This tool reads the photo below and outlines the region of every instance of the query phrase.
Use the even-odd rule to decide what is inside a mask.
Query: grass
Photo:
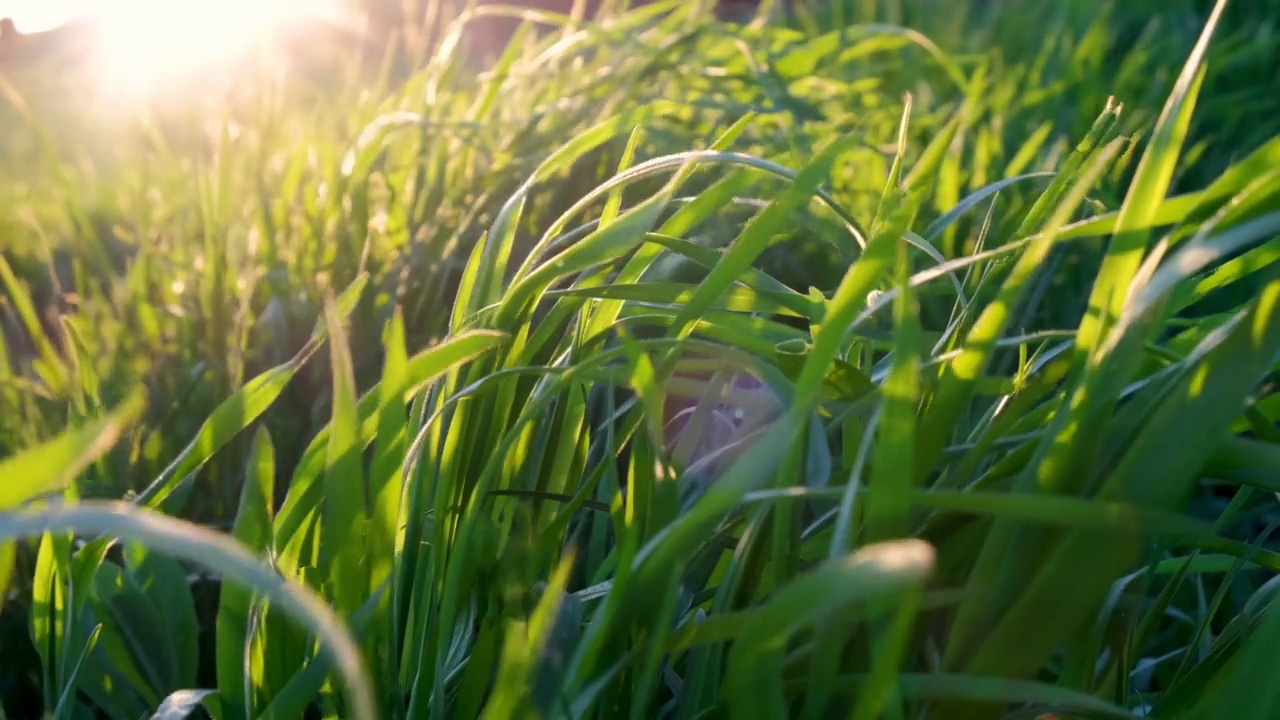
[[[424,63],[342,64],[315,84],[249,73],[208,103],[175,95],[126,105],[32,75],[7,79],[0,209],[5,354],[0,366],[1,712],[10,717],[445,717],[1258,718],[1275,718],[1277,516],[1280,180],[1273,20],[1244,2],[938,3],[838,2],[743,26],[716,22],[705,9],[662,3],[589,23],[529,12],[554,32],[518,37],[486,72],[475,73],[444,45]]]

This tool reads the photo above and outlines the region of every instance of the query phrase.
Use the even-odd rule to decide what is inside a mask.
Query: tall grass
[[[1280,624],[1272,603],[1280,558],[1270,544],[1280,474],[1273,368],[1279,356],[1280,130],[1224,112],[1249,85],[1220,67],[1256,69],[1268,20],[1226,2],[1170,7],[1147,27],[1128,3],[1034,20],[1034,2],[979,3],[947,10],[907,1],[833,4],[783,20],[730,27],[680,3],[664,3],[590,23],[535,13],[557,30],[538,39],[522,30],[489,73],[470,74],[446,42],[420,72],[345,84],[327,101],[269,83],[203,119],[181,103],[108,127],[64,117],[13,90],[32,125],[3,157],[12,244],[0,266],[10,324],[1,381],[0,598],[25,627],[0,641],[35,652],[3,672],[4,711],[22,717],[433,717],[1274,718],[1280,699],[1269,680]],[[65,285],[78,296],[62,317],[41,319]]]

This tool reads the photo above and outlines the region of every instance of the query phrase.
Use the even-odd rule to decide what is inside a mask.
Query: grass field
[[[252,63],[216,83],[139,98],[93,92],[91,78],[34,67],[0,78],[0,718],[833,718],[873,719],[1126,718],[1269,720],[1280,716],[1279,568],[1280,392],[1280,19],[1245,1],[834,0],[735,25],[693,2],[664,2],[586,22],[523,10],[530,24],[482,71],[463,63],[447,43],[416,43],[385,64],[342,57],[287,80]]]

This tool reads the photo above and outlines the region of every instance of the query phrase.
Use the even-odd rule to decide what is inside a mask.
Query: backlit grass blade
[[[330,429],[327,425],[308,446],[297,463],[285,501],[274,521],[274,537],[282,556],[296,559],[298,550],[294,542],[300,542],[299,532],[322,499],[322,484],[320,480],[325,468]],[[507,338],[506,334],[497,331],[477,330],[459,334],[410,358],[407,362],[402,399],[407,403],[429,383],[456,367],[492,350]],[[376,438],[379,418],[378,410],[381,389],[378,385],[360,400],[358,411],[361,418],[361,448],[366,447]]]
[[[124,433],[141,415],[145,407],[145,398],[140,394],[134,394],[123,402],[108,416],[77,429],[73,429],[47,442],[0,461],[0,510],[15,508],[43,494],[60,491],[89,466],[113,447]]]
[[[305,713],[317,703],[318,697],[327,685],[331,691],[333,687],[330,677],[335,669],[331,654],[314,654],[314,640],[307,643],[308,654],[305,660],[299,659],[283,668],[272,668],[286,671],[286,680],[274,683],[273,689],[277,690],[270,698],[264,709],[255,716],[258,720],[286,720]],[[383,599],[380,591],[369,598],[348,624],[353,637],[359,637],[368,629],[371,612]],[[271,648],[273,637],[266,642],[270,659],[278,663],[282,658],[279,647]],[[332,692],[327,692],[322,702],[331,702],[335,699]]]
[[[502,207],[490,228],[485,242],[478,246],[473,261],[475,278],[468,283],[470,291],[462,296],[461,309],[455,309],[455,327],[459,326],[460,320],[497,301],[501,294],[500,286],[510,254],[515,231],[522,215],[531,187],[546,176],[552,175],[629,127],[633,127],[647,118],[671,112],[679,108],[679,104],[660,101],[647,106],[613,116],[578,134],[575,138],[559,147],[547,157]],[[524,275],[528,268],[521,268],[516,277]]]
[[[530,251],[519,278],[523,277],[542,260],[546,251],[560,243],[552,243],[569,235],[568,224],[572,219],[619,188],[650,178],[686,171],[691,165],[705,168],[720,167],[743,167],[792,183],[799,178],[798,172],[776,162],[753,155],[713,148],[703,151],[686,151],[653,158],[616,175],[595,187],[561,215],[547,230],[537,245]],[[853,257],[865,242],[864,235],[857,223],[835,200],[826,188],[815,187],[808,198],[836,215],[841,231],[826,239],[846,257]],[[767,206],[767,203],[755,202],[746,198],[722,197],[719,190],[709,197],[699,196],[688,201],[684,206],[695,205],[697,210],[681,218],[674,214],[664,223],[663,234],[670,234],[681,228],[688,229],[692,220],[708,218],[709,213],[732,202],[738,204]],[[834,142],[849,143],[846,149],[857,147],[860,143],[847,138]],[[718,188],[736,185],[730,174]],[[721,140],[727,141],[733,135],[727,131]],[[929,247],[922,243],[922,251]]]
[[[1057,177],[1057,173],[1047,172],[1039,172],[1013,176],[987,185],[967,195],[925,229],[922,236],[931,243],[936,243],[944,232],[962,217],[985,201],[997,197],[1000,192],[1017,184]]]
[[[35,345],[41,362],[44,378],[50,385],[53,393],[60,394],[65,391],[69,376],[69,370],[64,360],[58,353],[41,323],[34,303],[29,292],[20,282],[6,259],[0,255],[0,283],[3,283],[6,298],[15,308],[27,334]]]
[[[880,285],[893,263],[899,239],[919,210],[925,191],[943,159],[959,126],[959,118],[951,118],[944,131],[927,146],[909,176],[907,196],[897,210],[877,226],[864,252],[845,275],[830,301],[812,341],[812,346],[796,384],[796,398],[791,413],[797,419],[808,414],[818,400],[823,382],[829,368],[841,351],[848,329],[867,305],[869,293]],[[906,139],[906,118],[904,114],[899,143],[899,159],[904,152]],[[890,187],[885,196],[903,194],[900,190]]]
[[[766,209],[751,220],[708,276],[704,279],[673,321],[670,333],[676,337],[686,337],[692,322],[697,318],[746,271],[765,249],[793,211],[808,201],[822,182],[826,180],[836,159],[854,143],[854,137],[843,137],[831,143],[798,173],[794,183]]]
[[[1119,141],[1114,141],[1096,153],[1092,147],[1082,146],[1082,151],[1093,153],[1090,161],[1063,191],[1061,202],[1047,219],[1045,232],[1021,253],[1002,284],[995,298],[984,308],[965,338],[959,354],[945,363],[940,370],[937,389],[931,399],[920,432],[920,450],[916,477],[918,482],[935,470],[934,465],[966,405],[971,399],[979,378],[986,368],[997,342],[1010,322],[1018,304],[1028,290],[1031,280],[1040,270],[1054,243],[1055,233],[1077,209],[1119,149]],[[1108,121],[1105,113],[1094,127],[1105,125]]]
[[[236,391],[210,415],[195,438],[170,466],[137,496],[136,501],[140,506],[158,508],[162,506],[192,479],[195,473],[220,449],[267,410],[275,401],[296,373],[301,364],[292,361],[258,376]]]
[[[958,65],[929,39],[912,29],[881,23],[865,23],[827,33],[806,43],[778,59],[775,64],[776,71],[785,76],[801,76],[811,73],[822,58],[845,47],[849,40],[862,35],[901,37],[924,49],[958,87],[967,87],[969,83]]]
[[[164,549],[167,554],[204,565],[233,581],[243,583],[278,605],[322,639],[335,662],[349,696],[351,716],[359,720],[374,720],[379,717],[356,643],[344,627],[341,620],[318,598],[304,588],[282,578],[264,566],[239,543],[217,532],[183,521],[172,519],[129,503],[84,502],[79,505],[0,513],[0,535],[11,541],[47,533],[80,533],[111,536]]]
[[[1147,313],[1178,286],[1205,268],[1222,260],[1236,255],[1259,241],[1274,238],[1280,231],[1280,212],[1273,212],[1204,238],[1196,238],[1181,247],[1166,260],[1130,299],[1120,320],[1122,329],[1124,322]]]
[[[910,532],[910,496],[917,479],[912,460],[915,456],[916,412],[919,401],[920,347],[919,305],[907,284],[910,266],[906,243],[899,241],[896,268],[898,295],[894,303],[894,333],[896,338],[889,375],[880,389],[881,402],[876,430],[875,461],[869,479],[873,491],[865,516],[868,543],[906,537]]]
[[[2,610],[8,595],[14,568],[14,563],[16,556],[16,547],[8,543],[0,544],[0,610]]]
[[[599,222],[599,227],[605,227],[616,219],[622,203],[622,188],[620,187],[611,193],[601,214]],[[632,165],[638,144],[643,135],[641,126],[637,126],[632,132],[619,162],[618,173],[623,173]]]
[[[733,172],[727,174],[697,195],[692,201],[677,208],[658,228],[658,233],[668,236],[683,234],[715,214],[715,212],[731,202],[738,192],[746,188],[752,178],[744,172]],[[660,248],[652,243],[640,247],[615,278],[615,284],[626,284],[638,281],[660,255]],[[616,321],[624,303],[615,301],[598,303],[586,328],[587,335],[594,335],[605,330]],[[718,137],[711,147],[712,151],[725,150],[746,128],[753,116],[745,116]]]
[[[254,717],[253,698],[246,694],[246,688],[258,688],[261,684],[249,674],[252,669],[246,667],[247,641],[249,637],[252,592],[249,588],[228,584],[221,587],[216,628],[216,655],[218,688],[225,720],[239,719],[244,720]],[[261,428],[255,435],[252,451],[247,466],[238,510],[231,532],[232,537],[254,554],[264,554],[271,546],[271,516],[276,464],[274,447],[266,430]]]
[[[194,439],[153,482],[136,497],[135,503],[145,507],[160,508],[176,492],[187,484],[194,475],[212,456],[257,419],[272,405],[302,366],[311,356],[328,334],[327,326],[323,322],[314,329],[310,342],[289,361],[273,368],[252,379],[220,404],[205,421]],[[344,317],[352,311],[367,282],[367,276],[362,275],[335,300],[335,312]]]
[[[558,278],[584,271],[597,265],[616,258],[640,245],[646,233],[652,230],[669,203],[674,192],[691,168],[686,168],[685,172],[677,173],[661,191],[624,213],[613,223],[598,230],[540,265],[510,289],[505,297],[495,326],[499,328],[515,324],[528,309],[536,297]]]
[[[1147,147],[1140,161],[1118,217],[1116,231],[1105,256],[1085,315],[1080,327],[1079,346],[1085,352],[1095,353],[1104,335],[1119,315],[1131,283],[1138,270],[1147,248],[1150,232],[1146,229],[1166,196],[1182,150],[1205,74],[1204,64],[1208,46],[1228,0],[1218,0],[1169,97]]]
[[[409,371],[402,313],[397,310],[386,330],[384,343],[386,355],[379,387],[379,417],[370,470],[368,491],[370,507],[367,556],[369,568],[370,594],[389,580],[392,570],[402,489],[401,483],[405,452],[408,416],[403,392]]]
[[[1038,448],[1030,469],[1019,482],[1021,488],[1037,487],[1043,492],[1061,492],[1082,487],[1089,477],[1086,462],[1096,450],[1095,439],[1101,428],[1098,417],[1113,407],[1138,355],[1141,337],[1129,332],[1125,353],[1111,355],[1105,364],[1098,355],[1103,333],[1110,329],[1145,252],[1149,230],[1129,230],[1128,218],[1142,227],[1148,224],[1166,194],[1203,74],[1201,67],[1206,47],[1224,3],[1219,2],[1169,99],[1156,132],[1139,167],[1102,267],[1076,340],[1076,374],[1068,392],[1067,409],[1052,420],[1047,441]],[[994,587],[994,595],[979,603],[971,601],[963,607],[948,648],[948,661],[954,661],[966,648],[983,616],[990,617],[1004,615],[1004,604],[1026,595],[1027,574],[1036,574],[1047,540],[1039,533],[1018,532],[1008,524],[996,524],[971,575],[970,587]]]
[[[1254,303],[1226,331],[1209,340],[1199,360],[1184,369],[1174,389],[1153,413],[1118,465],[1109,474],[1100,496],[1113,499],[1134,498],[1156,507],[1174,509],[1185,503],[1200,468],[1228,431],[1230,420],[1240,413],[1245,398],[1280,353],[1280,280],[1273,279]],[[1033,581],[985,638],[982,648],[968,665],[973,673],[1015,676],[1042,659],[1095,609],[1107,587],[1136,560],[1136,536],[1125,543],[1080,530],[1067,534],[1038,568]],[[1072,580],[1076,596],[1069,605],[1062,604],[1061,587]],[[1038,620],[1050,612],[1059,619],[1051,628]],[[1094,558],[1089,564],[1080,561],[1085,557]],[[1144,528],[1134,527],[1135,535]],[[1016,645],[1008,644],[1016,636]]]
[[[351,617],[368,593],[370,568],[364,543],[351,542],[353,538],[367,538],[369,501],[361,456],[360,428],[353,368],[346,331],[331,300],[326,300],[326,318],[329,324],[333,389],[333,407],[323,484],[324,496],[321,507],[319,567],[336,610],[344,617]]]

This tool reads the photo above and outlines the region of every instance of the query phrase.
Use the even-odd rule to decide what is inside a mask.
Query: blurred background
[[[757,116],[734,143],[735,150],[796,169],[837,136],[860,139],[831,173],[830,194],[849,217],[870,224],[885,189],[909,96],[906,167],[954,117],[964,119],[919,219],[923,229],[965,197],[1003,178],[1057,169],[1114,96],[1125,105],[1117,129],[1129,149],[1091,196],[1087,211],[1116,208],[1133,170],[1133,151],[1147,137],[1214,3],[1208,0],[808,0],[756,3],[670,0],[624,16],[621,0],[511,0],[537,22],[522,30],[515,10],[496,10],[466,25],[456,48],[443,42],[477,3],[460,0],[0,0],[0,383],[0,457],[58,435],[143,387],[151,399],[145,419],[117,449],[85,474],[85,494],[116,499],[138,489],[180,455],[219,402],[302,347],[322,312],[322,288],[342,287],[366,271],[374,289],[352,315],[352,348],[361,392],[377,379],[382,331],[394,307],[402,308],[411,351],[445,334],[462,267],[502,206],[542,162],[585,129],[656,99],[680,100],[688,107],[652,121],[631,148],[625,133],[534,188],[517,231],[517,250],[526,250],[633,153],[635,162],[702,147],[750,112]],[[1280,6],[1273,0],[1231,2],[1210,48],[1205,81],[1171,193],[1203,188],[1280,130]],[[832,290],[846,267],[826,240],[844,234],[842,219],[818,208],[799,212],[762,261],[770,274],[801,292]],[[317,357],[267,413],[285,481],[329,414],[329,368]],[[1039,192],[1023,182],[938,236],[937,251],[948,259],[973,253],[985,238],[1012,238]],[[34,705],[40,682],[26,642],[24,587],[0,616],[0,694],[13,718]],[[1053,262],[1051,294],[1031,329],[1074,327],[1094,277],[1100,245],[1083,242]],[[240,438],[204,469],[182,514],[224,530],[235,512],[248,438]],[[743,204],[697,228],[696,241],[718,248],[733,240],[759,206]],[[744,197],[771,197],[782,183],[764,176],[741,186]],[[935,330],[949,300],[925,297],[921,316]],[[17,578],[30,577],[31,556],[19,554]],[[689,183],[691,196],[715,180],[700,177]],[[694,283],[689,267],[677,266],[670,275]],[[201,590],[202,618],[214,602]]]

